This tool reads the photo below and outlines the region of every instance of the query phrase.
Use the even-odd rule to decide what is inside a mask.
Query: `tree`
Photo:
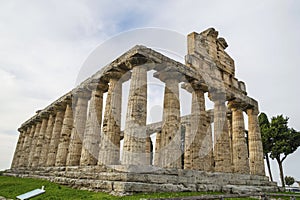
[[[265,113],[261,113],[258,118],[260,127],[262,140],[264,157],[266,160],[268,170],[270,178],[270,179],[273,183],[273,178],[270,165],[269,154],[271,151],[271,144],[272,144],[270,140],[271,139],[270,134],[270,123],[266,114]]]
[[[287,157],[289,155],[297,150],[297,149],[300,145],[300,132],[288,127],[288,122],[289,118],[285,117],[284,118],[282,114],[278,116],[274,117],[271,120],[268,135],[270,143],[270,149],[271,147],[270,156],[271,158],[276,160],[278,164],[280,173],[280,177],[282,185],[282,187],[285,187],[284,177],[283,166],[283,162]]]
[[[289,176],[285,176],[285,183],[289,186],[293,185],[295,183],[295,179],[293,177]]]

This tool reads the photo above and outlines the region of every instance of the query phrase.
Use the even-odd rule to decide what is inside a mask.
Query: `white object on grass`
[[[22,200],[30,199],[31,198],[39,195],[45,193],[44,187],[43,185],[41,189],[36,189],[21,195],[20,195],[15,198]]]

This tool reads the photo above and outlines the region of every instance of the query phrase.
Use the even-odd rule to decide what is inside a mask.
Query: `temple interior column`
[[[106,101],[104,117],[103,122],[102,132],[101,134],[99,148],[98,165],[114,165],[120,163],[120,144],[121,122],[121,114],[122,92],[122,82],[120,79],[124,73],[116,72],[110,72],[107,76],[109,83]]]
[[[261,135],[258,120],[258,115],[259,113],[258,108],[249,108],[251,109],[247,109],[248,119],[248,136],[249,152],[250,170],[250,174],[261,175],[265,175],[264,163],[263,152],[263,148],[262,146]]]
[[[159,158],[160,158],[159,154],[160,150],[161,138],[161,131],[160,131],[156,133],[155,148],[154,158],[153,165],[159,166],[160,165]]]
[[[72,107],[72,103],[70,100],[66,102],[66,106],[65,110],[62,124],[61,131],[59,135],[57,149],[56,157],[55,162],[55,166],[64,166],[66,165],[66,161],[69,149],[71,133],[73,128],[73,116]]]
[[[233,168],[235,173],[249,174],[249,166],[248,153],[245,135],[245,129],[244,122],[243,111],[240,104],[236,102],[231,101],[230,103],[229,101],[229,107],[232,111],[232,142]]]
[[[192,144],[194,137],[195,136],[191,134],[196,133],[191,131],[191,119],[189,119],[185,124],[185,133],[184,150],[184,169],[192,169],[192,148],[190,148],[191,143]]]
[[[99,81],[89,84],[88,89],[92,90],[91,91],[91,98],[89,106],[88,116],[84,135],[82,152],[81,153],[80,165],[96,165],[98,161],[99,151],[99,146],[101,135],[102,112],[103,102],[103,93],[108,90],[107,89],[107,84],[101,83]]]
[[[76,166],[80,164],[80,160],[82,148],[82,141],[84,136],[85,124],[86,126],[87,112],[88,102],[90,98],[90,92],[89,92],[85,89],[80,89],[76,91],[74,95],[77,99],[74,114],[73,128],[71,134],[71,138],[69,148],[69,150],[66,163],[67,166]]]
[[[38,166],[45,166],[47,161],[48,156],[49,144],[51,140],[52,133],[54,124],[54,118],[52,113],[49,114],[49,115],[47,127],[45,132],[44,139],[42,145],[39,161]],[[51,110],[50,112],[52,112]]]
[[[147,137],[146,128],[147,106],[147,68],[141,65],[133,67],[132,72],[130,88],[128,100],[128,105],[125,125],[124,136],[124,141],[122,159],[122,164],[143,165],[149,165],[150,162],[149,157],[146,152],[146,141]]]
[[[35,132],[34,133],[32,142],[31,147],[31,148],[28,161],[28,167],[30,168],[32,167],[33,159],[34,161],[34,156],[36,149],[36,147],[38,140],[41,127],[41,120],[39,116],[38,115],[34,121],[36,124]]]
[[[165,82],[164,100],[163,109],[163,122],[161,134],[160,150],[158,154],[159,158],[159,162],[158,166],[163,167],[170,168],[174,168],[181,169],[182,162],[181,161],[181,135],[180,112],[179,89],[179,85],[181,74],[174,72],[158,72],[158,78],[164,82]]]
[[[212,96],[214,104],[214,151],[215,171],[218,172],[232,172],[231,154],[230,149],[229,135],[228,131],[227,116],[227,108],[225,104],[226,98],[225,99],[225,94],[221,93],[217,93],[219,94],[211,94],[214,96]]]
[[[49,147],[47,159],[46,166],[54,166],[56,161],[56,157],[58,145],[59,143],[60,135],[64,118],[65,109],[65,105],[60,103],[61,104],[57,104],[54,106],[55,118],[52,133],[50,142]]]

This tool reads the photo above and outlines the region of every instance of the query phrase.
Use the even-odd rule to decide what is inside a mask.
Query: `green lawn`
[[[151,198],[158,198],[190,196],[199,196],[203,194],[222,194],[220,193],[191,192],[166,193],[141,194],[136,194],[131,196],[119,197],[113,196],[105,193],[99,192],[93,192],[81,190],[74,189],[44,180],[38,179],[24,178],[20,178],[4,176],[0,176],[0,195],[5,197],[15,199],[15,197],[19,195],[38,188],[45,186],[46,193],[31,199],[36,200],[61,200],[70,199],[75,200],[84,199],[93,200],[97,199],[106,200],[117,200],[121,199],[128,200],[137,200]],[[283,199],[289,199],[289,197],[284,197]],[[252,199],[250,198],[242,198],[245,199]]]
[[[98,199],[108,200],[112,199],[137,200],[148,198],[171,197],[190,196],[194,195],[194,196],[202,194],[210,194],[208,193],[192,192],[170,193],[141,194],[136,194],[131,196],[121,197],[117,197],[106,194],[107,193],[85,191],[73,189],[68,187],[59,185],[48,181],[39,179],[23,178],[10,177],[4,176],[0,176],[0,195],[9,198],[14,198],[19,195],[38,188],[45,186],[46,193],[43,194],[32,199],[35,200],[61,200],[70,199],[74,200],[85,199],[91,200]]]

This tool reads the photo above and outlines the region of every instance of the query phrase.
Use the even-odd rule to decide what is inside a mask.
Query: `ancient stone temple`
[[[218,32],[211,28],[200,33],[192,33],[187,36],[188,50],[184,65],[145,46],[136,46],[129,50],[72,90],[42,110],[38,111],[34,116],[22,124],[18,130],[20,133],[11,168],[5,174],[26,177],[37,177],[78,188],[117,193],[179,191],[222,191],[229,192],[252,191],[275,191],[277,187],[265,176],[262,144],[258,120],[259,109],[257,101],[247,95],[245,83],[236,79],[234,61],[225,51],[227,44],[224,38],[218,37]],[[147,125],[147,72],[151,70],[155,70],[153,76],[164,83],[163,108],[162,122]],[[191,115],[181,116],[179,89],[187,90],[191,95]],[[122,100],[128,103],[124,130],[121,130],[121,110]],[[124,100],[122,94],[122,85],[130,80],[129,98]],[[214,105],[214,109],[206,110],[206,103],[209,99]],[[245,117],[248,118],[248,131],[245,130]],[[155,140],[150,136],[155,134]]]

